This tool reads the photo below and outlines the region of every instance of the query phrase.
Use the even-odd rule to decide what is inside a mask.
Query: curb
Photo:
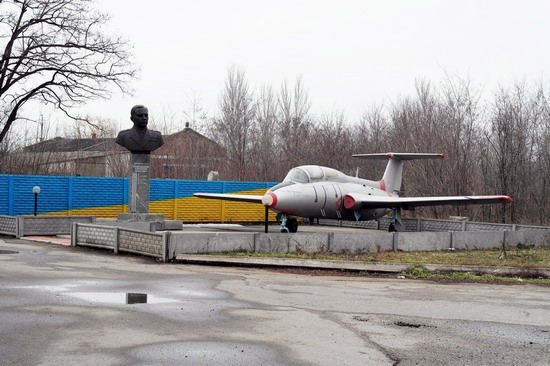
[[[361,271],[375,273],[390,273],[394,274],[403,272],[410,268],[416,264],[389,263],[374,263],[350,261],[321,260],[311,259],[266,258],[246,257],[233,257],[206,255],[180,255],[176,255],[176,261],[192,264],[230,266],[249,267],[270,267],[316,269],[354,271]],[[541,268],[492,267],[484,266],[464,266],[427,264],[422,266],[430,271],[449,272],[470,272],[486,274],[505,275],[509,276],[520,275],[541,276],[550,277],[550,270]]]

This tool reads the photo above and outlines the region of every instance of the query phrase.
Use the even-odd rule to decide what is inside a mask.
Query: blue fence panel
[[[266,189],[276,184],[275,183],[271,185],[265,182],[247,182],[229,181],[225,181],[224,189],[224,193],[238,192],[251,190],[262,189]]]
[[[150,201],[168,200],[174,198],[174,190],[175,180],[171,179],[152,179],[150,183]]]
[[[182,198],[191,197],[195,193],[199,192],[204,193],[222,193],[223,181],[204,181],[184,180],[180,180],[177,189],[177,198]]]
[[[107,206],[126,204],[127,198],[124,194],[124,185],[127,185],[127,178],[84,177],[70,177],[72,180],[72,208],[77,209]]]
[[[68,177],[40,176],[13,176],[13,196],[14,206],[12,215],[28,215],[34,213],[34,200],[33,187],[38,186],[42,189],[38,197],[38,213],[43,213],[55,211],[64,211],[68,209]]]
[[[9,188],[11,176],[5,175],[1,175],[0,178],[0,214],[3,215],[9,215],[10,203],[10,199]]]
[[[38,186],[42,189],[38,197],[38,213],[62,212],[72,209],[83,209],[127,204],[129,178],[46,176],[26,175],[0,175],[0,215],[28,215],[34,213],[34,195],[32,190],[34,186]],[[151,179],[150,201],[158,201],[191,197],[195,192],[220,193],[234,193],[259,189],[267,189],[277,183],[273,182],[247,182],[158,179]]]

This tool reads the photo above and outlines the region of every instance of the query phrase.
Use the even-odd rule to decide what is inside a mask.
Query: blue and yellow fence
[[[93,215],[103,218],[116,218],[119,213],[127,212],[128,194],[128,178],[79,177],[21,175],[0,175],[0,215],[31,215],[34,211],[34,195],[32,189],[38,185],[41,189],[38,199],[38,213],[52,215]],[[186,222],[261,222],[264,218],[264,207],[258,204],[195,198],[191,195],[196,192],[220,193],[263,194],[277,182],[200,181],[167,179],[152,179],[150,191],[150,212],[164,214],[166,219],[180,220]],[[272,213],[270,219],[274,219]]]

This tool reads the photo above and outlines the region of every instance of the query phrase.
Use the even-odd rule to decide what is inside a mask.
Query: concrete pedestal
[[[150,154],[131,153],[130,168],[128,200],[129,213],[118,214],[117,222],[132,223],[148,223],[153,231],[165,229],[165,222],[164,215],[160,214],[149,214],[150,190]]]
[[[128,200],[130,213],[138,213],[147,214],[149,210],[150,175],[150,154],[142,154],[132,153],[130,161],[130,175],[129,179],[130,183]]]

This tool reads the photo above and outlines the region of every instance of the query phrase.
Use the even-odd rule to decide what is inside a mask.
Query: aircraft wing
[[[488,204],[505,203],[512,201],[510,197],[502,195],[488,196],[452,196],[430,197],[392,197],[376,196],[361,194],[350,193],[345,196],[344,201],[344,205],[347,209],[372,208],[402,208],[407,209],[411,207],[446,205]]]
[[[262,203],[262,197],[264,196],[258,195],[250,195],[228,194],[204,193],[194,193],[193,196],[203,198],[216,199],[236,201],[247,202],[258,203]]]

